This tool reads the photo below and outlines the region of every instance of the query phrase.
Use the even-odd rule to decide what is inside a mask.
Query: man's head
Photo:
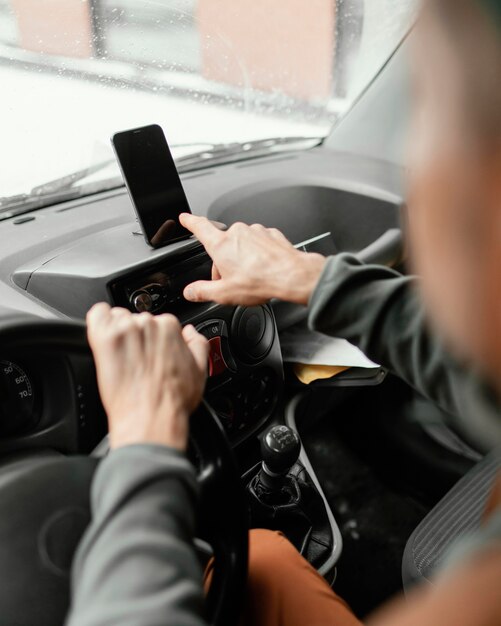
[[[461,356],[471,359],[483,368],[501,388],[501,39],[501,0],[425,0],[425,6],[416,29],[414,63],[414,105],[412,131],[410,138],[410,239],[412,256],[416,271],[421,275],[424,296],[438,326]]]

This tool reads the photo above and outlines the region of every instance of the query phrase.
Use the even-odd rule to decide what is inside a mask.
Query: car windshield
[[[279,137],[284,148],[287,137],[323,138],[382,67],[408,29],[413,19],[416,0],[139,0],[0,0],[0,79],[2,86],[0,169],[0,195],[3,200],[19,193],[21,202],[35,187],[40,196],[44,184],[75,172],[81,174],[66,183],[73,188],[91,180],[94,190],[104,189],[119,176],[108,139],[114,132],[153,123],[161,124],[178,160],[192,153],[191,166],[215,145],[232,143],[232,154],[246,156],[246,142]]]

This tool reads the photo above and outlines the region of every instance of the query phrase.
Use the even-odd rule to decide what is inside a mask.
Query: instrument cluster
[[[10,437],[28,430],[37,424],[39,416],[38,390],[34,379],[28,368],[24,364],[6,359],[0,359],[0,437]]]

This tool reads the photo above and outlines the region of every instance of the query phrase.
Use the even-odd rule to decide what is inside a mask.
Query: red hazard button
[[[227,366],[224,360],[221,349],[221,338],[222,337],[219,336],[209,339],[209,376],[215,376],[220,374],[226,370]]]

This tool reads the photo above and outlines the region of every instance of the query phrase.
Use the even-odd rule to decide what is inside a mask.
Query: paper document
[[[357,348],[344,339],[334,338],[300,327],[293,327],[280,334],[280,342],[284,362],[300,363],[316,365],[323,365],[368,368],[376,368],[380,366],[370,360]]]

